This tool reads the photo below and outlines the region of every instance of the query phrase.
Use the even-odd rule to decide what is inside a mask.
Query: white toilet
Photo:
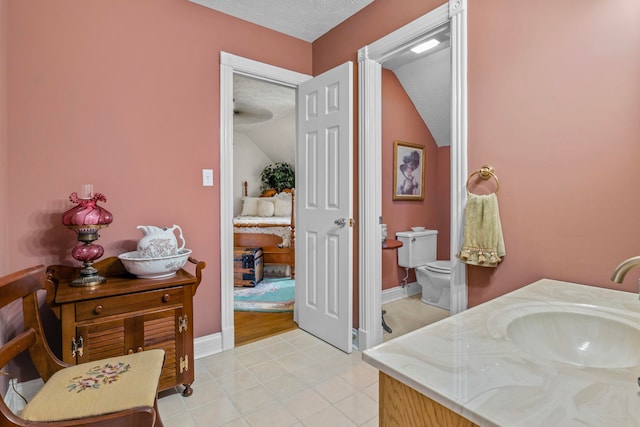
[[[424,230],[422,231],[409,231],[396,233],[396,238],[404,244],[398,250],[398,264],[402,267],[415,269],[417,281],[422,287],[422,302],[450,311],[450,294],[451,262],[447,260],[436,260],[437,246],[437,230]]]

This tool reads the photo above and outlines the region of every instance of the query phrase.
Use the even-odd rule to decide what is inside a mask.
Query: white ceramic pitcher
[[[185,240],[181,228],[175,224],[171,227],[139,226],[136,227],[143,233],[143,237],[139,241],[137,245],[137,251],[141,257],[157,258],[175,255],[185,247]],[[178,236],[182,244],[178,247],[178,241],[175,234],[175,230],[179,232]]]

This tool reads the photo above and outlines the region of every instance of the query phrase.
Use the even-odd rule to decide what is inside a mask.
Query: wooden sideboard
[[[157,279],[142,279],[127,273],[117,257],[110,257],[93,265],[99,274],[107,279],[106,283],[93,287],[71,287],[70,282],[77,277],[79,269],[67,266],[52,265],[48,267],[48,277],[55,289],[55,295],[51,308],[61,321],[62,335],[62,360],[73,365],[104,358],[151,349],[160,348],[165,350],[165,362],[160,381],[159,390],[169,389],[175,386],[184,385],[183,396],[191,395],[194,376],[193,297],[201,280],[201,271],[207,265],[189,257],[189,262],[195,264],[195,276],[181,268],[174,276]]]

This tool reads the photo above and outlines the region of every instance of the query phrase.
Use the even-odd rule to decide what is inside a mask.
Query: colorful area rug
[[[254,287],[238,287],[234,288],[234,310],[239,311],[278,312],[284,312],[293,311],[295,290],[295,281],[289,278],[266,278]]]

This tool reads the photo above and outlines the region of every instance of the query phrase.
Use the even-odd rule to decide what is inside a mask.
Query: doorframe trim
[[[360,308],[358,337],[359,349],[363,350],[375,346],[383,341],[382,327],[380,318],[382,285],[381,276],[381,226],[382,218],[381,187],[381,118],[381,63],[411,41],[424,35],[439,25],[450,21],[452,62],[451,72],[452,82],[451,131],[451,231],[450,258],[452,262],[451,301],[451,314],[467,309],[467,286],[465,266],[454,256],[462,242],[462,232],[466,194],[464,185],[467,175],[467,14],[466,0],[456,0],[439,7],[388,35],[358,50],[359,108],[359,180],[360,184],[359,199],[360,224],[359,237],[360,258],[359,263],[359,288]]]
[[[220,225],[220,267],[221,319],[222,351],[234,348],[235,333],[234,328],[233,287],[233,152],[233,74],[237,73],[291,87],[297,89],[298,85],[312,78],[311,76],[231,54],[221,50],[220,55]]]

